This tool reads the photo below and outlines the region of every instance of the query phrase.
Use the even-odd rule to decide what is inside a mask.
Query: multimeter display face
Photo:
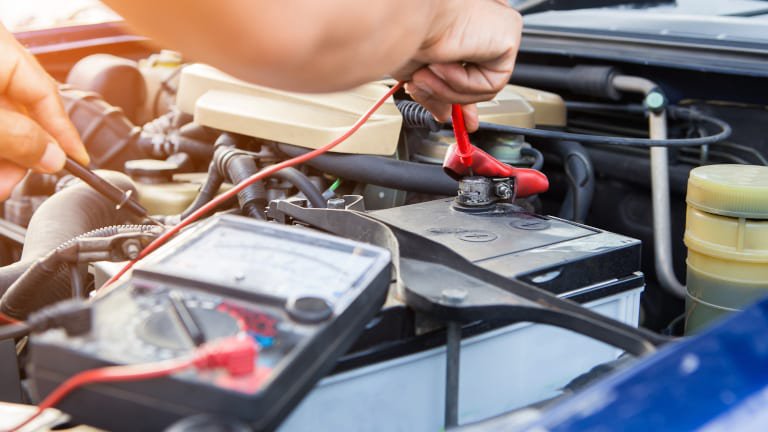
[[[343,244],[319,241],[302,236],[299,230],[294,238],[277,238],[266,231],[249,230],[234,224],[223,223],[215,226],[182,245],[176,252],[160,261],[155,269],[170,273],[176,276],[259,293],[279,298],[287,298],[304,295],[323,297],[333,304],[348,291],[354,288],[356,282],[373,265],[374,257],[362,250]]]

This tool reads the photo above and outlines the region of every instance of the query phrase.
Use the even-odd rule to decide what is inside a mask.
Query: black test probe
[[[117,209],[125,208],[133,214],[141,218],[145,218],[155,224],[162,226],[164,225],[151,217],[146,209],[131,196],[131,191],[124,191],[108,181],[101,177],[91,170],[70,158],[67,158],[64,168],[69,173],[78,178],[115,204]]]

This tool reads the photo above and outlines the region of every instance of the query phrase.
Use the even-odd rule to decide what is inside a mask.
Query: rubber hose
[[[404,100],[396,100],[396,106],[401,113],[403,118],[403,123],[406,127],[427,129],[433,132],[438,132],[441,128],[441,126],[430,112],[420,104],[414,101]]]
[[[191,122],[183,125],[179,127],[179,132],[182,136],[193,139],[199,141],[208,143],[209,142],[213,143],[218,136],[215,131],[204,126]]]
[[[536,149],[531,147],[523,147],[521,150],[521,155],[523,156],[532,157],[534,160],[530,168],[536,170],[542,170],[544,163],[544,157],[542,153]]]
[[[4,294],[11,285],[38,259],[65,242],[81,234],[103,226],[117,225],[126,221],[133,220],[133,216],[125,210],[115,211],[115,205],[84,183],[76,183],[55,194],[44,202],[31,218],[27,231],[20,261],[0,268],[0,295]],[[107,171],[99,171],[99,173],[121,189],[136,191],[131,179],[122,173]],[[69,278],[57,279],[57,283],[69,282]]]
[[[85,238],[102,237],[109,237],[120,234],[148,232],[160,228],[154,225],[117,225],[106,227],[98,228],[77,236],[63,243],[32,263],[24,272],[7,290],[0,299],[0,311],[7,315],[20,320],[26,319],[27,315],[46,306],[71,297],[72,292],[68,270],[68,266],[62,260],[57,252],[63,251],[77,241]]]
[[[239,136],[224,133],[217,139],[214,160],[219,173],[226,176],[233,184],[238,184],[259,171],[253,156],[239,151],[237,145]],[[256,181],[237,194],[240,207],[246,215],[259,219],[265,219],[264,211],[268,203],[265,185],[264,181]]]
[[[194,160],[199,161],[208,161],[214,156],[214,148],[211,144],[179,134],[173,137],[176,141],[176,151],[186,153]]]
[[[566,67],[525,64],[517,64],[511,79],[511,83],[539,88],[543,88],[568,91],[577,94],[614,100],[618,100],[622,97],[613,84],[613,79],[618,73],[615,68],[608,66],[578,65],[573,67]]]
[[[407,191],[434,195],[453,196],[457,193],[458,187],[457,182],[445,174],[441,166],[417,163],[378,156],[326,153],[310,160],[305,163],[323,172],[329,173],[347,180]],[[307,153],[311,150],[285,144],[277,144],[278,150],[288,156],[293,157]]]
[[[206,181],[203,185],[200,191],[193,202],[182,212],[181,219],[184,219],[214,198],[223,183],[224,179],[222,175],[219,172],[215,161],[211,161],[208,168]]]
[[[314,208],[327,208],[327,203],[321,192],[304,173],[292,167],[288,167],[276,172],[273,177],[289,182],[303,194]]]
[[[589,155],[584,147],[579,143],[572,141],[557,141],[552,143],[553,148],[561,158],[569,183],[569,188],[558,215],[562,218],[581,222],[585,221],[589,211],[594,193],[595,185],[594,169]]]
[[[265,187],[263,182],[256,182],[237,194],[239,204],[245,214],[258,219],[265,219],[263,212],[267,204]],[[226,166],[226,172],[232,183],[237,184],[259,171],[253,158],[248,155],[237,155],[230,158]]]

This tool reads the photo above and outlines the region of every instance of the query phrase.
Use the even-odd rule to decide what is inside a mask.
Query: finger
[[[8,161],[0,160],[0,201],[4,201],[9,197],[15,186],[17,184],[23,179],[27,172],[27,169],[18,166]]]
[[[57,172],[61,170],[65,163],[66,156],[64,152],[50,135],[31,119],[16,111],[0,108],[0,132],[2,136],[0,143],[0,153],[4,159],[23,167],[36,169],[43,172]]]
[[[413,85],[432,95],[433,98],[446,103],[451,103],[468,104],[490,100],[496,95],[496,91],[472,93],[464,93],[458,92],[449,86],[429,68],[425,67],[414,73],[412,81]]]
[[[0,92],[14,101],[26,107],[29,113],[61,146],[66,152],[82,163],[89,163],[89,158],[85,148],[76,130],[69,119],[60,100],[56,83],[44,70],[32,55],[9,34],[0,28],[0,57],[3,61],[0,65]]]
[[[494,70],[488,67],[470,64],[463,66],[457,63],[452,63],[448,64],[432,64],[428,66],[430,70],[453,90],[458,93],[467,94],[476,93],[480,94],[489,93],[497,93],[502,90],[508,82],[512,72],[511,65],[509,69],[504,69]]]
[[[446,122],[450,120],[451,112],[451,104],[443,101],[435,99],[432,95],[429,90],[425,90],[411,83],[406,83],[405,88],[412,98],[430,112],[437,121],[442,122]]]
[[[477,106],[474,104],[467,105],[463,105],[462,109],[464,116],[466,130],[470,133],[477,131],[479,127],[479,122]]]

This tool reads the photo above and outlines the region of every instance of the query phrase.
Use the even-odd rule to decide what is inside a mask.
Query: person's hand
[[[452,102],[464,105],[465,122],[470,132],[478,128],[477,110],[474,103],[492,99],[507,83],[513,70],[521,35],[522,17],[503,0],[445,0],[422,46],[409,63],[392,75],[399,80],[406,81],[405,88],[412,98],[424,106],[440,121],[447,121],[450,117]]]
[[[88,163],[89,158],[76,130],[68,118],[58,94],[57,84],[44,70],[34,58],[5,28],[0,25],[0,201],[5,200],[10,194],[14,186],[23,179],[28,169],[51,173],[59,171],[64,167],[66,153],[82,163]]]

